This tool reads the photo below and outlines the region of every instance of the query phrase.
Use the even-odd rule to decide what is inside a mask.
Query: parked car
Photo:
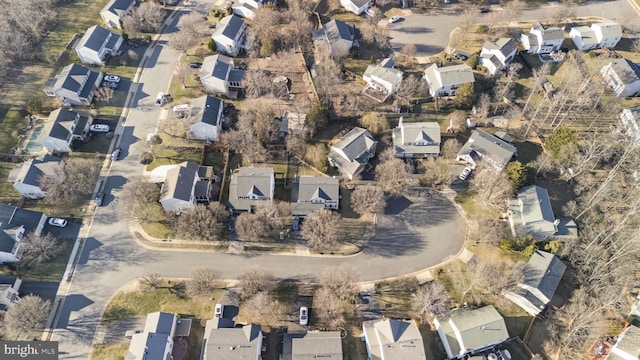
[[[120,148],[116,148],[112,153],[111,158],[114,161],[120,160],[119,159],[121,153],[121,149]]]
[[[388,20],[390,24],[398,22],[401,18],[400,16],[394,16],[392,17]]]
[[[472,169],[468,167],[465,167],[460,175],[459,174],[459,179],[463,181],[466,180],[472,171]]]
[[[103,80],[109,82],[119,83],[121,79],[118,76],[114,75],[108,75],[104,76]]]
[[[135,41],[131,40],[128,40],[125,44],[131,47],[136,48],[138,47],[138,45]]]
[[[53,226],[60,227],[64,227],[67,225],[67,221],[63,219],[59,218],[49,218],[48,223]]]
[[[191,68],[200,68],[202,65],[202,63],[198,62],[191,62],[190,65]]]
[[[112,89],[114,89],[118,88],[118,83],[105,81],[102,83],[102,87],[108,87]]]
[[[102,124],[92,124],[90,127],[90,131],[95,132],[105,133],[109,132],[110,127],[108,126],[110,125]]]
[[[215,307],[214,316],[216,318],[220,318],[223,316],[224,306],[225,305],[221,304],[217,303]]]
[[[245,62],[241,62],[233,67],[236,69],[246,70],[247,68],[247,64]]]
[[[299,323],[304,326],[308,325],[308,308],[303,306],[303,307],[300,308],[300,314]]]
[[[101,206],[103,201],[104,195],[104,193],[100,192],[96,194],[95,203],[96,206]]]
[[[299,231],[300,229],[300,217],[294,217],[293,226],[294,227],[292,227],[294,231]]]
[[[159,106],[165,105],[164,104],[166,99],[165,100],[165,95],[163,92],[159,92],[157,95],[155,104]]]
[[[487,13],[491,11],[491,9],[487,7],[483,7],[479,9],[479,12],[482,13]]]
[[[209,28],[212,29],[216,28],[217,24],[215,23],[213,23],[209,25]]]

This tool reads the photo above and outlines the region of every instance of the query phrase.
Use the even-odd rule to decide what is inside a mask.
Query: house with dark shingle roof
[[[372,320],[363,322],[363,335],[367,350],[369,360],[426,360],[426,356],[422,336],[416,324],[413,320],[406,321],[391,319],[385,319],[381,320]]]
[[[375,156],[377,142],[369,132],[362,128],[356,127],[350,131],[331,147],[328,157],[329,163],[340,171],[345,176],[352,180],[361,173],[362,173],[369,164],[369,160]]]
[[[518,290],[511,292],[506,292],[504,296],[519,306],[534,317],[542,312],[550,302],[557,289],[566,267],[555,255],[544,251],[537,250],[533,254],[523,269],[524,279],[522,283],[518,284]]]
[[[449,314],[445,316],[436,316],[434,319],[434,324],[447,354],[447,359],[466,359],[466,355],[472,355],[492,347],[501,343],[509,338],[508,330],[503,318],[493,306],[486,306],[475,310],[471,310],[467,308],[461,308],[454,310]]]
[[[0,312],[7,310],[11,306],[16,303],[20,300],[19,294],[19,290],[22,282],[22,280],[16,276],[8,275],[0,275]]]
[[[343,360],[342,343],[339,331],[310,331],[299,333],[284,333],[282,342],[283,346],[281,360],[315,360],[319,359],[334,360]]]
[[[328,46],[331,56],[337,58],[348,57],[350,49],[354,46],[355,32],[355,27],[339,20],[332,20],[323,25],[322,29],[316,30],[313,35],[316,45],[324,46]]]
[[[102,80],[103,76],[102,72],[77,64],[70,64],[64,68],[55,78],[50,78],[45,85],[44,92],[50,97],[57,97],[63,106],[89,106],[93,100],[94,95]]]
[[[182,162],[166,172],[166,176],[161,191],[159,201],[162,205],[164,210],[170,212],[188,209],[194,206],[198,203],[207,202],[211,199],[212,189],[212,182],[216,178],[212,167],[199,165],[191,162]]]
[[[474,169],[480,161],[484,162],[492,167],[497,172],[502,172],[508,163],[517,155],[517,151],[514,146],[500,138],[491,134],[487,133],[482,130],[476,129],[472,133],[468,141],[463,146],[458,153],[456,159],[458,161],[464,161],[471,165]]]
[[[241,49],[244,48],[244,44],[246,36],[246,31],[247,27],[244,21],[239,16],[232,14],[221,19],[211,37],[216,45],[217,51],[232,56],[237,56]]]
[[[540,22],[533,24],[528,34],[524,32],[521,36],[521,42],[527,53],[542,54],[548,54],[559,50],[564,40],[564,34],[563,30],[557,27],[545,27]]]
[[[339,206],[339,181],[337,178],[312,176],[296,176],[291,186],[291,214],[294,216],[306,216],[316,211],[323,209],[330,209],[337,210]]]
[[[621,97],[628,97],[640,94],[640,66],[632,61],[623,58],[614,61],[604,66],[601,70],[601,74],[616,96]]]
[[[359,15],[367,11],[372,5],[374,1],[368,0],[340,0],[341,6],[350,11],[358,15]]]
[[[275,180],[273,168],[247,167],[242,167],[232,172],[229,190],[229,209],[233,212],[253,212],[256,208],[268,206],[272,204],[274,198]]]
[[[10,205],[0,204],[0,263],[13,262],[17,262],[21,258],[23,251],[21,244],[21,240],[25,234],[33,232],[35,235],[40,236],[45,225],[47,217],[43,213],[39,212],[21,209]]]
[[[219,135],[222,129],[223,111],[223,103],[221,99],[206,95],[192,100],[190,108],[189,120],[190,124],[188,132],[191,138],[204,141],[211,142],[218,141]]]
[[[90,127],[93,122],[93,118],[90,114],[86,114],[70,110],[64,108],[60,108],[51,112],[45,124],[40,136],[39,142],[50,152],[68,152],[72,151],[72,144],[74,140],[84,141],[88,137]]]
[[[173,338],[176,332],[177,318],[173,314],[162,312],[155,312],[147,315],[144,330],[143,332],[132,335],[130,345],[124,359],[127,360],[139,360],[154,359],[163,360],[172,359],[172,352],[174,343]]]
[[[101,65],[107,55],[113,56],[117,54],[124,38],[120,35],[100,26],[96,25],[87,29],[85,33],[75,47],[75,51],[82,63],[86,64]]]
[[[495,42],[496,43],[488,41],[484,43],[480,55],[480,65],[484,66],[488,70],[490,74],[494,75],[498,71],[506,68],[514,58],[517,50],[517,44],[511,38],[501,38]]]
[[[130,13],[131,9],[135,6],[136,0],[110,0],[100,12],[100,15],[104,22],[106,26],[111,28],[122,29],[122,24],[126,16]]]
[[[427,122],[405,123],[403,117],[400,117],[398,125],[392,132],[392,138],[397,157],[402,158],[416,158],[435,157],[439,156],[441,140],[441,131],[438,122]]]
[[[60,158],[50,155],[46,155],[42,157],[34,159],[30,159],[19,165],[13,168],[9,175],[8,181],[12,183],[15,189],[26,199],[42,199],[46,195],[41,185],[41,180],[45,177],[58,178],[62,176],[64,167],[64,161]]]
[[[237,92],[243,88],[244,70],[234,69],[234,64],[233,60],[227,56],[219,54],[209,56],[205,57],[203,64],[199,72],[199,76],[206,92],[218,96],[226,96],[232,98],[237,97]]]
[[[424,78],[427,84],[431,96],[454,96],[457,89],[463,84],[476,82],[472,70],[468,65],[464,64],[442,67],[438,67],[437,64],[433,64],[425,70]]]

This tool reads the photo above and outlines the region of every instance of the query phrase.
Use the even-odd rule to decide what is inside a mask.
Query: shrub
[[[476,29],[476,33],[480,34],[484,34],[488,32],[489,28],[487,25],[483,24],[482,25],[478,25]]]
[[[211,52],[216,52],[217,50],[217,46],[212,38],[210,38],[208,43],[208,47]]]

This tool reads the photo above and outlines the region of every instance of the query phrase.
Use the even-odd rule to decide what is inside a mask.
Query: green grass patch
[[[471,216],[475,216],[477,213],[477,206],[470,191],[466,188],[465,190],[457,194],[454,199],[455,202],[460,205],[467,215]]]
[[[59,217],[80,219],[85,216],[87,209],[93,206],[88,197],[86,198],[81,198],[78,202],[71,204],[66,204],[62,206],[58,204],[49,204],[42,200],[25,200],[23,207],[25,209],[42,212],[51,217]]]
[[[52,259],[51,261],[34,266],[32,268],[20,270],[12,270],[9,265],[4,265],[0,266],[0,273],[5,274],[15,275],[19,277],[23,280],[46,281],[50,281],[57,282],[61,280],[65,270],[72,250],[74,245],[74,241],[69,239],[62,240],[60,245],[62,249],[59,255]]]
[[[127,91],[113,91],[113,97],[107,101],[98,101],[96,102],[98,109],[98,118],[106,120],[114,121],[118,121],[122,112],[123,107],[125,103],[127,95]]]
[[[0,203],[12,205],[18,204],[21,200],[21,196],[19,192],[14,188],[12,184],[6,181],[10,172],[15,166],[20,164],[5,162],[0,162]]]
[[[28,120],[24,117],[28,114],[24,110],[14,107],[10,108],[4,107],[0,107],[0,153],[9,153],[9,150],[17,145],[18,141],[16,130],[21,127],[26,127],[28,124]]]
[[[411,303],[412,295],[416,290],[419,285],[418,280],[414,277],[387,282],[383,282],[376,284],[376,289],[381,307],[382,311],[387,318],[407,318],[411,312]]]
[[[92,354],[91,359],[96,360],[124,360],[124,356],[129,348],[129,342],[123,342],[125,343],[105,344],[100,344],[95,346]]]
[[[157,144],[156,156],[152,162],[148,164],[146,170],[150,171],[160,166],[165,165],[178,164],[188,160],[199,164],[201,159],[201,148],[194,147],[192,148],[180,148],[171,146],[165,142],[163,137],[163,143],[158,145]]]
[[[102,133],[92,133],[86,142],[74,142],[73,147],[74,151],[72,155],[73,157],[88,158],[97,158],[102,161],[106,157],[103,155],[108,152],[113,136]]]
[[[245,252],[246,251],[250,251],[269,252],[293,252],[294,248],[292,247],[276,246],[268,246],[252,245],[248,245],[244,247]]]
[[[171,227],[167,224],[163,222],[143,222],[140,224],[143,230],[150,236],[154,238],[163,239],[170,239],[175,237],[175,233]]]

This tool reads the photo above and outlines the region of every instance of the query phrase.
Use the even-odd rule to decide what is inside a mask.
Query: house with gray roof
[[[476,82],[472,70],[468,65],[464,64],[442,67],[438,67],[437,64],[433,64],[425,70],[424,78],[428,86],[431,96],[441,97],[442,96],[454,96],[457,89],[463,84]]]
[[[82,113],[63,108],[60,108],[51,112],[40,135],[39,142],[50,152],[62,153],[71,152],[74,140],[83,141],[87,139],[90,127],[93,122],[93,117],[89,114]]]
[[[21,244],[23,236],[28,233],[33,233],[38,236],[41,235],[46,222],[47,217],[43,213],[39,212],[21,209],[10,205],[0,204],[0,263],[13,262],[17,262],[21,258],[23,251]]]
[[[547,189],[534,185],[521,188],[517,194],[517,199],[509,201],[509,218],[513,236],[520,236],[528,234],[540,239],[547,239],[552,237],[558,232],[557,225],[559,222],[555,219]]]
[[[523,270],[524,278],[523,282],[518,284],[518,290],[507,292],[503,295],[508,299],[512,301],[524,310],[533,316],[536,316],[546,309],[557,289],[566,267],[555,255],[544,251],[536,250],[528,261]]]
[[[339,179],[330,177],[308,176],[296,176],[291,185],[291,214],[294,216],[305,216],[322,209],[328,209],[337,210],[339,206]]]
[[[230,56],[237,56],[241,49],[243,49],[246,37],[246,32],[247,28],[246,24],[239,16],[232,14],[221,19],[211,37],[216,45],[216,50]]]
[[[350,131],[331,147],[328,157],[329,163],[340,171],[345,176],[352,180],[365,170],[368,165],[369,160],[375,156],[377,142],[367,130],[359,127],[356,127]]]
[[[503,318],[493,306],[486,306],[478,309],[472,310],[468,308],[461,308],[454,310],[447,315],[443,316],[435,316],[434,321],[435,327],[447,354],[447,359],[466,359],[466,355],[473,355],[501,343],[509,338],[507,328]]]
[[[363,322],[363,333],[368,355],[368,359],[373,360],[426,360],[423,340],[420,332],[416,324],[413,320],[406,321],[391,319],[384,319],[380,320],[372,320]]]
[[[350,49],[354,46],[355,32],[355,27],[339,20],[332,20],[323,25],[322,29],[314,31],[313,35],[314,41],[317,46],[328,46],[331,56],[337,58],[348,57]]]
[[[615,47],[622,38],[622,29],[620,24],[609,20],[598,23],[593,23],[591,27],[596,37],[598,44],[598,48],[607,48],[611,49]]]
[[[634,325],[629,325],[617,338],[615,343],[604,360],[635,360],[640,358],[640,328]]]
[[[437,157],[440,152],[441,136],[440,125],[436,122],[427,122],[405,123],[403,117],[400,117],[398,125],[392,132],[392,138],[397,157],[402,158],[414,158]]]
[[[521,42],[527,53],[534,54],[548,54],[559,50],[564,40],[564,34],[563,30],[557,27],[545,27],[540,22],[533,24],[528,34],[524,32],[521,36]]]
[[[129,14],[131,10],[135,5],[135,0],[110,0],[100,12],[100,15],[103,20],[105,25],[110,28],[122,29],[122,25],[125,17]]]
[[[347,10],[359,15],[365,12],[373,5],[373,1],[369,0],[340,0],[341,6]]]
[[[261,207],[270,206],[274,200],[275,178],[273,168],[247,167],[242,167],[232,172],[229,189],[229,209],[233,212],[253,212],[256,208]]]
[[[222,129],[223,113],[223,103],[220,99],[207,95],[192,100],[190,107],[189,120],[190,123],[188,133],[190,138],[210,142],[218,141],[220,133]]]
[[[16,276],[8,275],[0,275],[0,312],[7,310],[11,306],[16,303],[20,300],[19,293],[20,288],[22,280]]]
[[[319,359],[336,360],[342,360],[343,358],[341,335],[339,331],[308,331],[310,332],[292,333],[285,333],[283,336],[283,348],[280,360],[315,360]]]
[[[489,41],[485,42],[481,50],[479,62],[483,66],[488,70],[491,75],[493,75],[498,71],[506,68],[514,58],[517,50],[517,44],[510,38],[500,38],[495,43]]]
[[[77,64],[70,64],[62,69],[62,71],[55,77],[49,79],[45,85],[44,92],[50,97],[57,97],[63,106],[88,106],[92,103],[95,92],[100,85],[103,78],[103,73],[99,71]]]
[[[127,360],[141,360],[152,359],[165,360],[172,359],[172,352],[174,343],[173,338],[176,332],[177,318],[173,314],[162,312],[155,312],[147,315],[144,330],[143,332],[132,335],[130,345],[124,359]]]
[[[168,170],[163,185],[161,189],[159,201],[165,211],[170,212],[178,211],[188,209],[199,203],[205,203],[212,199],[212,183],[216,178],[212,167],[208,166],[203,166],[190,162],[183,162]]]
[[[479,162],[483,162],[490,166],[498,173],[503,171],[507,164],[511,161],[513,157],[517,155],[517,151],[515,147],[509,143],[498,137],[481,130],[477,129],[472,131],[470,138],[463,146],[458,153],[456,157],[457,161],[465,161],[474,169]]]
[[[389,96],[397,91],[401,83],[403,75],[403,72],[394,68],[394,61],[390,58],[386,58],[378,64],[373,64],[368,66],[363,75],[363,80],[368,83],[364,91],[365,94],[380,102],[384,102],[387,98]]]
[[[640,94],[640,66],[632,61],[623,58],[614,61],[604,66],[601,70],[601,74],[606,82],[611,88],[614,94],[619,97],[628,97]]]
[[[624,108],[619,115],[622,123],[626,131],[626,133],[636,144],[640,144],[640,106],[629,108]]]
[[[75,51],[82,63],[96,65],[101,65],[107,55],[114,56],[118,53],[120,47],[123,41],[123,37],[119,34],[97,25],[95,25],[87,29],[85,33],[75,47]]]
[[[46,194],[42,187],[41,182],[44,177],[48,177],[56,179],[63,177],[64,161],[60,158],[49,155],[45,155],[40,158],[30,159],[12,169],[7,180],[12,183],[14,187],[24,198],[33,200],[44,198]]]
[[[199,76],[206,92],[218,96],[225,96],[231,98],[237,98],[238,92],[242,90],[245,71],[240,69],[235,69],[234,62],[230,57],[219,54],[209,56],[205,57],[203,64],[199,72]]]
[[[260,360],[261,356],[263,340],[263,335],[259,325],[251,324],[238,327],[239,326],[222,327],[216,326],[212,320],[208,320],[206,324],[201,355],[201,360],[235,360],[239,359],[256,360]]]
[[[587,26],[578,26],[576,27],[572,27],[569,33],[569,35],[577,49],[581,51],[588,51],[598,47],[598,41],[596,37],[595,33],[591,27]]]
[[[235,14],[242,17],[252,19],[255,17],[255,11],[266,4],[274,4],[277,2],[274,0],[239,0],[238,5],[234,5],[232,8],[234,13]]]

